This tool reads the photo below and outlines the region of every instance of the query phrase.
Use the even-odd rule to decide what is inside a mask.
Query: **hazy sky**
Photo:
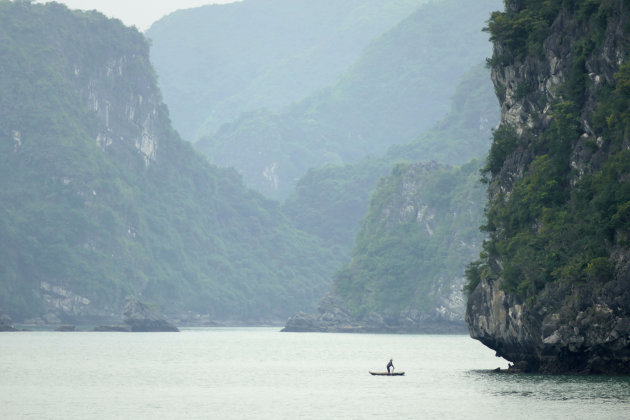
[[[95,9],[110,17],[114,17],[119,19],[129,26],[136,26],[139,30],[143,31],[149,28],[153,22],[174,11],[180,9],[185,9],[210,4],[217,4],[230,3],[239,0],[54,0],[58,2],[66,4],[70,9],[94,10]],[[40,0],[39,3],[45,3],[50,0]]]

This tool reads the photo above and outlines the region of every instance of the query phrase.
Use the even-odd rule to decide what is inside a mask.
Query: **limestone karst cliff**
[[[389,175],[380,180],[371,198],[368,213],[357,236],[350,260],[335,276],[331,292],[320,301],[318,314],[297,314],[287,321],[286,331],[449,333],[465,331],[464,317],[465,301],[462,291],[464,281],[463,274],[466,261],[479,251],[483,235],[476,229],[482,218],[483,189],[478,180],[479,161],[473,161],[461,167],[453,168],[434,163],[398,164]]]
[[[469,292],[466,319],[471,335],[514,363],[518,371],[593,373],[630,373],[630,262],[629,258],[630,159],[628,133],[630,122],[628,116],[630,69],[627,64],[630,41],[630,9],[627,1],[615,0],[505,0],[505,11],[493,14],[487,26],[495,49],[491,59],[492,77],[501,106],[501,124],[494,134],[494,139],[484,172],[488,183],[489,199],[484,228],[490,235],[480,259],[468,266]]]

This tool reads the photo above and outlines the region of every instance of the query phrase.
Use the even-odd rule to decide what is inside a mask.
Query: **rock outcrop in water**
[[[162,317],[154,310],[134,297],[128,297],[126,300],[123,319],[125,324],[130,326],[132,332],[175,332],[179,331],[176,327],[171,324]]]
[[[16,331],[16,330],[13,325],[13,322],[10,316],[1,312],[0,313],[0,332],[9,331]]]
[[[495,47],[492,61],[492,78],[502,107],[500,128],[496,131],[485,171],[489,179],[489,198],[486,228],[490,235],[480,260],[469,266],[469,294],[466,317],[471,336],[496,351],[497,355],[515,363],[515,370],[555,373],[630,373],[630,260],[628,207],[630,198],[630,142],[627,138],[630,70],[626,63],[628,57],[630,12],[625,1],[572,1],[573,6],[532,0],[506,0],[506,12],[494,14],[488,25]]]
[[[153,309],[141,302],[135,296],[127,296],[123,317],[123,324],[116,325],[100,326],[95,328],[96,331],[138,332],[178,332],[179,329],[167,321]]]
[[[62,332],[72,332],[76,331],[76,326],[71,324],[62,324],[55,329],[55,331]]]

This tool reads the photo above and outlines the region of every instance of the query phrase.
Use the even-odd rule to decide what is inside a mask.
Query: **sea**
[[[400,335],[376,334],[285,333],[276,328],[191,328],[175,333],[62,332],[42,331],[0,333],[0,419],[371,419],[630,419],[630,378],[626,376],[554,376],[496,373],[495,368],[507,368],[508,363],[478,342],[465,335]],[[405,376],[371,376],[368,371],[382,371],[391,357],[397,372],[405,372]]]

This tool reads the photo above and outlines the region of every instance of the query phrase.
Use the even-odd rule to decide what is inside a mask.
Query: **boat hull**
[[[374,376],[404,376],[405,372],[395,372],[391,373],[385,372],[374,372],[370,371],[369,373]]]

